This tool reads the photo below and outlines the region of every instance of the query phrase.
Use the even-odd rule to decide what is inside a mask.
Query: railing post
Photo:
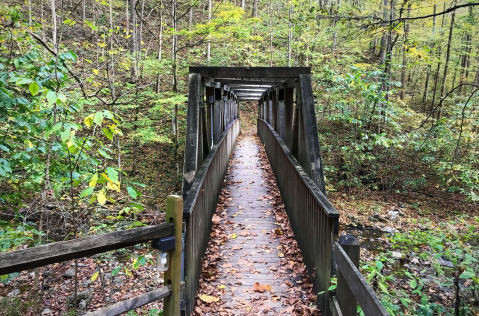
[[[353,293],[349,287],[340,270],[337,268],[337,283],[336,294],[337,300],[341,310],[343,316],[357,316],[357,302],[355,297]],[[359,267],[360,253],[360,245],[358,241],[355,237],[348,235],[344,235],[339,238],[339,243],[345,252],[357,268]]]
[[[171,287],[172,294],[164,299],[164,305],[163,310],[165,316],[180,316],[180,293],[181,271],[182,236],[183,205],[183,199],[179,196],[173,195],[169,195],[167,199],[166,220],[169,223],[174,223],[175,226],[174,231],[174,236],[176,237],[175,248],[168,250],[168,261],[169,259],[168,270],[164,273],[165,286],[167,285]]]

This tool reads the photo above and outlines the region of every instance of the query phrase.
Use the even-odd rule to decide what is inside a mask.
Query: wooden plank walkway
[[[231,159],[226,181],[226,196],[222,196],[224,207],[219,207],[213,220],[218,222],[220,216],[223,235],[223,243],[216,249],[217,242],[211,242],[220,234],[212,233],[208,252],[218,252],[212,260],[216,260],[216,269],[217,277],[212,279],[202,278],[199,294],[205,293],[222,299],[216,305],[197,300],[201,306],[196,311],[196,315],[207,315],[209,310],[214,315],[296,315],[293,305],[300,301],[306,307],[312,302],[310,298],[311,287],[308,280],[292,266],[291,256],[285,256],[289,246],[280,242],[280,238],[276,238],[276,232],[280,233],[282,228],[281,223],[276,223],[272,202],[274,198],[265,181],[263,168],[259,155],[259,137],[240,136]],[[203,267],[203,275],[210,273],[213,262],[204,262]],[[307,312],[301,315],[316,315],[320,313],[316,312]],[[305,267],[300,257],[299,266]]]

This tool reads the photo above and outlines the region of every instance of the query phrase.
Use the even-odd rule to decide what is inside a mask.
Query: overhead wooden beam
[[[83,257],[118,249],[123,248],[154,239],[173,235],[174,231],[174,224],[162,224],[160,225],[148,226],[120,231],[88,237],[80,238],[72,240],[60,242],[4,253],[0,253],[0,275],[2,275],[43,266],[50,264]]]
[[[203,77],[218,78],[293,78],[297,77],[301,74],[311,74],[311,67],[189,67],[189,73],[200,73]]]
[[[243,88],[254,88],[252,89],[261,88],[270,88],[274,86],[275,85],[264,85],[260,84],[256,85],[248,84],[229,84],[228,87],[229,85],[232,89]]]
[[[265,89],[260,89],[244,88],[235,88],[232,90],[236,93],[249,92],[258,92],[263,93],[267,90]]]

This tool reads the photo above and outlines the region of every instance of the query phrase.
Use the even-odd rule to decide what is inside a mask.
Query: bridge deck
[[[307,307],[310,303],[314,303],[314,296],[311,292],[312,285],[305,278],[306,274],[302,258],[298,252],[295,241],[286,237],[278,237],[277,233],[283,234],[291,231],[288,223],[278,223],[275,214],[272,192],[274,188],[268,188],[264,171],[266,162],[261,162],[259,140],[257,136],[240,136],[236,145],[227,176],[227,187],[220,199],[224,207],[217,208],[217,215],[213,217],[213,222],[218,222],[218,215],[222,219],[217,227],[221,230],[225,242],[219,246],[219,250],[213,249],[220,234],[211,237],[207,252],[206,261],[203,265],[202,276],[208,276],[212,270],[217,270],[218,276],[213,278],[205,277],[200,282],[199,295],[206,294],[221,298],[220,302],[213,304],[206,304],[200,300],[197,301],[196,315],[202,315],[209,311],[213,312],[217,315],[244,315],[261,313],[268,315],[286,315],[293,314],[293,308],[306,309],[304,315],[317,314]],[[277,215],[286,217],[286,212],[277,209]]]

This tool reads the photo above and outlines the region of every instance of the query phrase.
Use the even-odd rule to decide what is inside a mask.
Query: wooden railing
[[[334,260],[336,265],[337,281],[336,296],[331,296],[331,304],[333,312],[333,316],[357,316],[357,303],[359,305],[366,316],[388,316],[389,314],[381,303],[371,287],[367,283],[366,279],[358,270],[360,258],[360,245],[355,237],[347,235],[339,237],[339,242],[335,242],[334,247]]]
[[[201,274],[201,259],[206,250],[212,225],[211,219],[216,210],[217,201],[222,188],[231,153],[240,132],[240,120],[236,119],[229,124],[221,136],[218,143],[214,145],[203,162],[196,176],[185,201],[183,213],[186,227],[185,246],[185,305],[186,315],[190,315],[193,310],[196,296],[196,292]]]
[[[258,133],[265,146],[266,152],[274,173],[289,219],[307,268],[316,293],[325,291],[325,295],[319,296],[319,304],[324,315],[328,315],[329,303],[329,295],[327,290],[330,286],[331,268],[331,251],[334,236],[337,232],[339,214],[327,199],[313,180],[308,176],[280,137],[265,120],[258,119]]]
[[[175,249],[169,250],[169,267],[165,274],[165,282],[166,286],[133,298],[108,306],[85,315],[117,315],[163,298],[164,302],[164,316],[180,316],[180,290],[182,286],[180,282],[182,227],[183,199],[178,196],[168,196],[166,213],[167,223],[120,231],[66,241],[53,243],[11,252],[0,253],[0,275],[41,267],[46,265],[83,257],[118,249],[169,236],[176,236]]]

